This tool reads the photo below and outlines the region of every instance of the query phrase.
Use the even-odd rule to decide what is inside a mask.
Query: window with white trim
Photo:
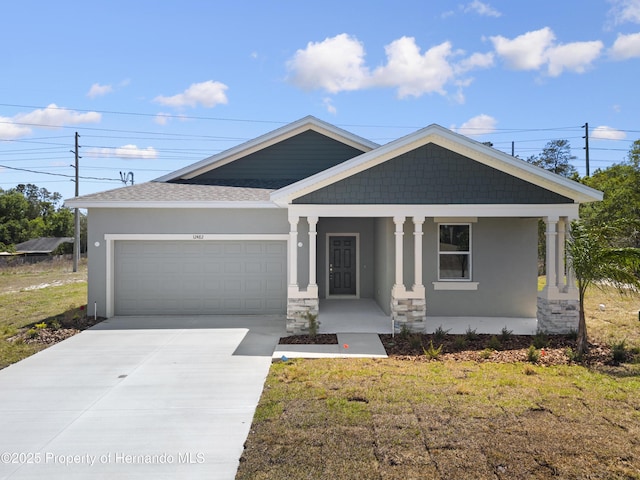
[[[471,281],[472,278],[471,273],[472,260],[471,255],[471,224],[467,223],[449,223],[438,225],[439,232],[438,255],[438,280],[443,281]]]

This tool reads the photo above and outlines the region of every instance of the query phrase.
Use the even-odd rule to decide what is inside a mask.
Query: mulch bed
[[[319,334],[312,337],[308,335],[294,335],[280,338],[279,344],[287,344],[291,345],[310,344],[324,345],[333,344],[338,344],[337,335],[335,334]]]
[[[83,317],[68,319],[60,319],[57,325],[48,324],[43,328],[38,328],[35,324],[30,328],[24,328],[16,335],[7,339],[11,342],[21,341],[26,344],[37,344],[49,346],[55,344],[73,336],[101,322],[105,319],[101,317],[94,318],[82,316]]]
[[[574,363],[575,357],[569,352],[576,352],[577,347],[575,339],[571,336],[559,335],[549,335],[544,337],[524,335],[510,335],[506,338],[496,335],[477,334],[474,339],[464,335],[454,335],[448,334],[443,337],[430,334],[390,335],[379,335],[384,347],[390,357],[401,358],[415,361],[419,360],[426,361],[432,360],[422,349],[429,349],[432,341],[435,348],[443,347],[437,360],[470,361],[508,363],[529,361],[528,349],[537,341],[539,359],[536,363],[542,365],[557,365]],[[582,363],[591,365],[610,364],[612,356],[610,347],[589,342],[588,352],[584,357]]]
[[[537,344],[539,357],[536,363],[540,365],[559,365],[575,363],[575,359],[571,353],[576,351],[576,341],[572,336],[552,335],[541,337],[523,335],[511,335],[507,336],[479,334],[473,336],[448,334],[443,336],[428,334],[398,334],[394,336],[387,334],[380,334],[380,339],[389,357],[411,361],[434,361],[423,349],[429,349],[432,342],[434,348],[443,348],[435,361],[441,360],[510,363],[530,361],[528,350],[535,342],[542,342]],[[611,347],[590,342],[588,352],[584,357],[582,363],[588,365],[613,365]],[[337,344],[337,336],[333,334],[320,334],[313,337],[306,335],[294,335],[281,338],[279,344]]]

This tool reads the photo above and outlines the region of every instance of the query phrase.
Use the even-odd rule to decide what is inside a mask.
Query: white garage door
[[[115,241],[115,271],[114,298],[116,315],[181,314],[284,314],[286,310],[286,242],[280,241]]]

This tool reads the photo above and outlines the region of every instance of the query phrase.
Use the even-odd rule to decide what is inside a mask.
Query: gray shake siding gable
[[[314,131],[310,130],[294,136],[281,142],[214,169],[188,180],[180,180],[181,183],[245,186],[253,186],[256,181],[269,182],[271,187],[279,188],[305,178],[357,156],[364,152]]]
[[[470,159],[431,143],[414,150],[294,200],[295,204],[545,204],[574,203],[570,199]]]

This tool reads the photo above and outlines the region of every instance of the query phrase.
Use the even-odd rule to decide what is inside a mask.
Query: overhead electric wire
[[[63,174],[48,172],[38,171],[30,169],[12,167],[0,164],[0,168],[4,168],[12,170],[20,171],[24,171],[30,173],[63,177],[76,179],[75,175],[71,175]],[[89,177],[81,176],[77,178],[88,180],[93,180],[116,181],[121,181],[121,179],[116,179],[101,177]]]

